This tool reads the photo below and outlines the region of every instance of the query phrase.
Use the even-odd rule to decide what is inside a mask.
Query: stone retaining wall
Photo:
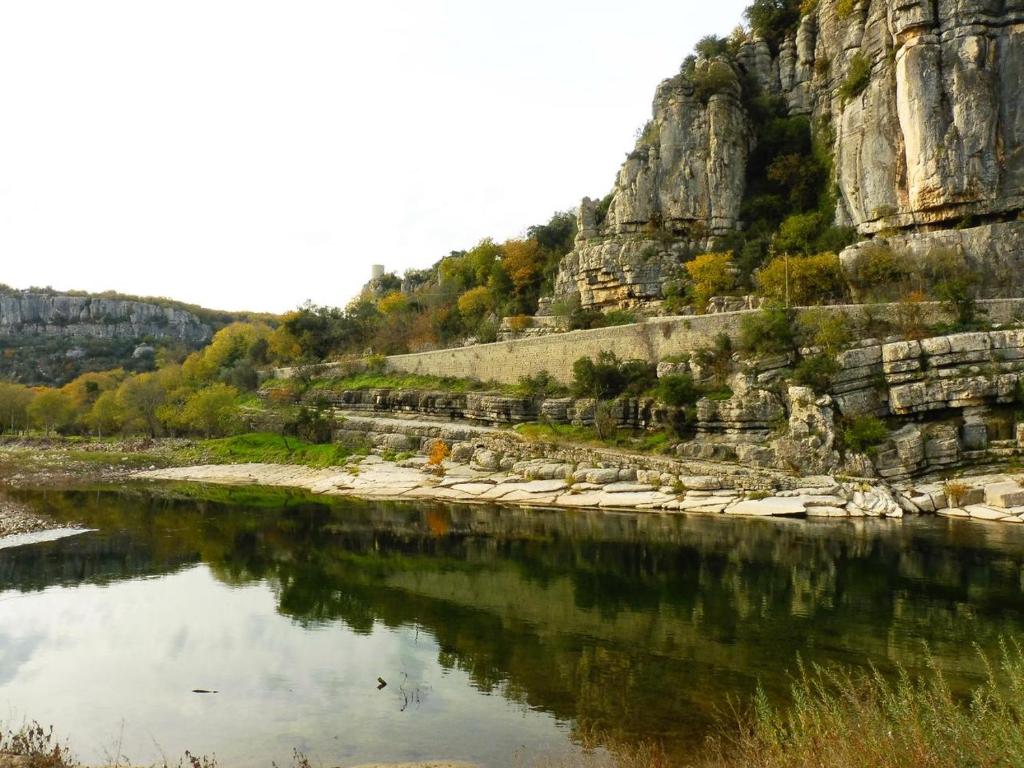
[[[602,351],[614,352],[620,359],[643,359],[655,363],[667,357],[685,354],[710,345],[717,335],[725,334],[736,340],[739,335],[743,319],[757,311],[743,311],[720,314],[685,317],[652,318],[643,323],[412,354],[392,356],[387,359],[391,371],[446,377],[470,378],[501,383],[515,383],[523,376],[546,371],[561,382],[572,381],[572,363],[580,357],[595,358]],[[824,306],[813,310],[845,314],[855,321],[869,316],[876,320],[895,322],[899,311],[898,304]],[[979,302],[993,324],[1008,323],[1024,312],[1024,299],[998,299]],[[939,302],[921,303],[921,322],[927,325],[947,321],[947,317]]]

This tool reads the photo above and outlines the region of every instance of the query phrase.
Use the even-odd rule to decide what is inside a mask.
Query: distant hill
[[[77,291],[60,292],[50,289],[29,289],[23,291],[0,285],[0,378],[27,383],[63,384],[83,372],[123,367],[135,371],[149,370],[154,366],[157,351],[162,347],[185,353],[205,345],[216,331],[232,322],[260,320],[273,323],[276,317],[269,314],[212,310],[167,299],[128,296],[111,292],[93,294]]]

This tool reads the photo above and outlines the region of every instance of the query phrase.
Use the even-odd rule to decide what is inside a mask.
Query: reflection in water
[[[657,737],[679,751],[702,739],[728,696],[747,697],[759,682],[774,696],[783,696],[796,659],[923,669],[923,642],[957,685],[970,684],[982,674],[971,643],[989,648],[1024,625],[1021,572],[1024,530],[936,520],[823,524],[343,501],[329,506],[294,495],[218,490],[218,500],[70,492],[29,498],[59,517],[78,520],[101,532],[0,554],[0,702],[44,718],[29,702],[48,707],[62,732],[82,721],[82,702],[98,701],[108,739],[126,708],[169,733],[190,736],[180,747],[203,748],[237,760],[285,758],[296,745],[330,760],[458,758],[510,763],[518,745],[551,746],[565,739],[560,724],[619,740]],[[130,683],[105,699],[103,682],[83,670],[119,670]],[[60,673],[85,689],[55,694],[54,658],[72,665]],[[123,645],[105,664],[96,647],[83,648],[81,637]],[[198,686],[223,691],[200,702],[190,691]],[[117,640],[104,620],[140,638]],[[390,683],[378,696],[375,683],[379,673]],[[39,618],[64,611],[58,625]],[[175,669],[198,677],[176,682]],[[221,720],[241,721],[236,733]]]

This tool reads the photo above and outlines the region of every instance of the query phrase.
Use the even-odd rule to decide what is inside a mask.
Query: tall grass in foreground
[[[966,698],[954,696],[938,667],[930,661],[928,673],[913,678],[903,670],[891,681],[876,671],[858,672],[818,667],[801,667],[792,687],[793,703],[783,710],[771,706],[759,691],[748,713],[736,713],[735,723],[709,742],[708,753],[693,765],[738,768],[956,768],[1024,765],[1024,654],[1019,643],[1002,643],[999,663],[995,667],[983,656],[988,678]]]
[[[704,747],[683,755],[669,754],[655,744],[608,743],[599,737],[583,735],[579,749],[563,755],[542,755],[516,761],[523,768],[666,768],[673,766],[702,768],[1024,768],[1024,650],[1015,642],[1002,644],[999,663],[994,666],[982,655],[988,678],[967,697],[955,696],[934,663],[929,662],[927,674],[912,676],[902,670],[893,680],[874,670],[869,672],[801,665],[792,685],[792,703],[782,708],[773,706],[760,691],[747,706],[735,706]]]

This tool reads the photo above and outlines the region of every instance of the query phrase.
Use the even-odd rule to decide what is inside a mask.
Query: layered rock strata
[[[199,344],[211,338],[212,330],[193,314],[182,309],[135,301],[23,292],[16,294],[0,295],[0,337],[31,336],[52,336],[72,338],[117,339],[171,339],[191,344]]]
[[[915,253],[952,244],[974,265],[1013,276],[1011,283],[993,278],[985,287],[988,296],[1016,293],[1023,264],[1019,243],[1024,236],[1024,109],[1020,96],[1024,81],[1024,0],[860,0],[848,10],[835,0],[822,0],[775,52],[762,39],[744,43],[735,59],[708,65],[734,68],[737,82],[702,100],[689,76],[679,75],[661,83],[655,96],[652,121],[619,172],[605,218],[591,200],[582,201],[577,246],[561,265],[556,294],[578,293],[584,306],[608,307],[640,304],[661,298],[661,284],[677,267],[682,255],[711,246],[715,236],[743,227],[738,214],[745,191],[746,167],[757,131],[743,102],[755,92],[781,97],[790,115],[808,115],[820,139],[830,143],[838,202],[835,223],[853,226],[866,238],[880,234]]]

